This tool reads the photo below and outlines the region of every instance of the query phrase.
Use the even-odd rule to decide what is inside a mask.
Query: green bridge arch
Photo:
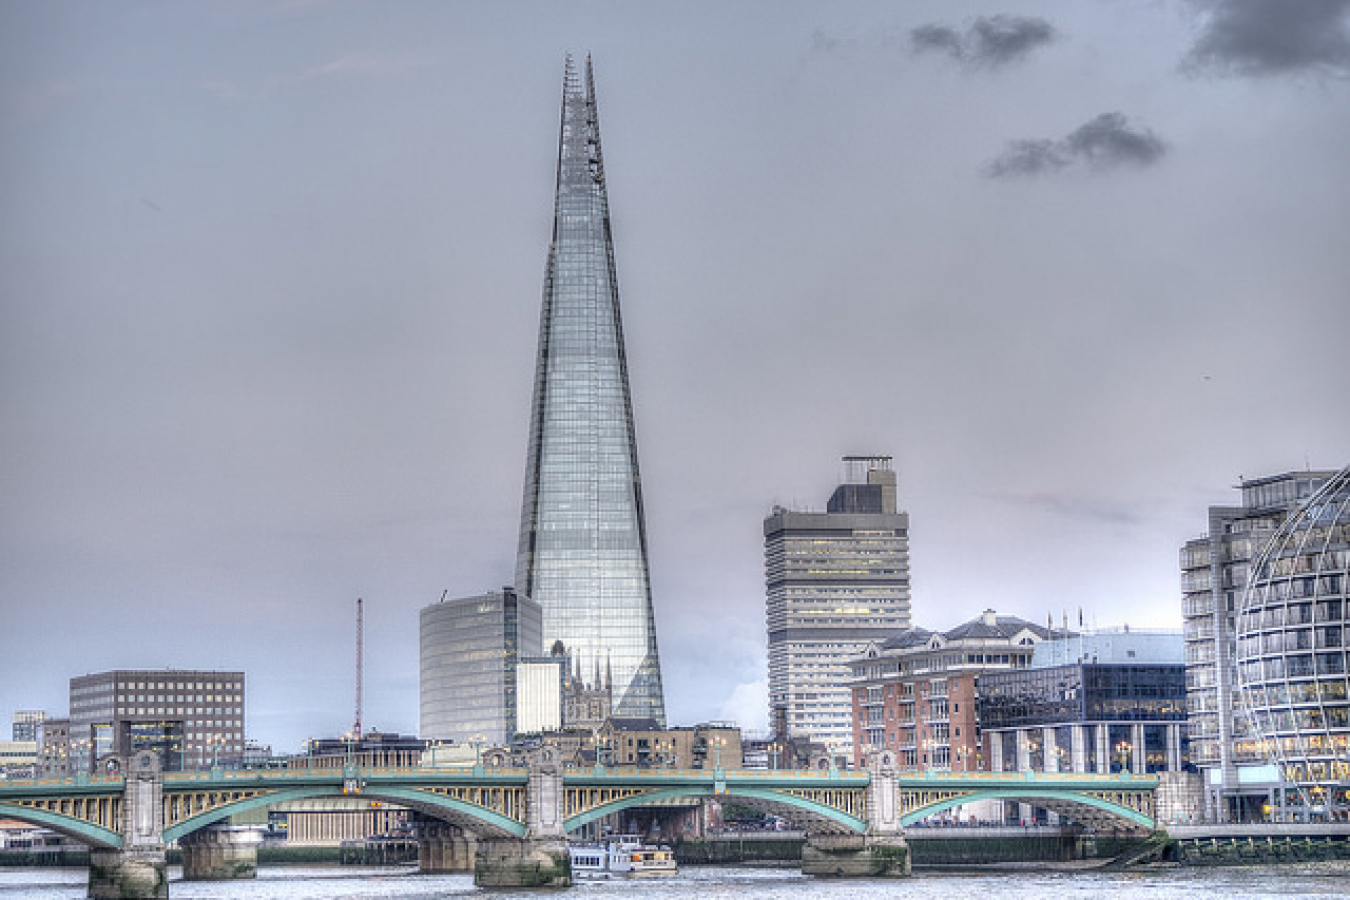
[[[357,794],[344,794],[339,785],[319,785],[315,786],[277,788],[266,793],[228,803],[184,820],[164,830],[163,838],[165,842],[176,840],[220,820],[252,809],[269,807],[286,801],[344,797],[389,802],[413,808],[462,825],[466,819],[495,833],[523,838],[527,831],[526,826],[500,814],[468,802],[416,789],[391,786],[369,786]]]
[[[570,832],[608,815],[662,801],[690,798],[723,797],[747,799],[775,807],[787,813],[786,818],[795,818],[792,813],[807,813],[810,818],[827,820],[846,831],[864,833],[868,830],[866,821],[808,799],[773,789],[728,785],[720,792],[711,785],[695,785],[660,788],[632,796],[614,800],[564,820],[564,829]]]
[[[23,805],[0,802],[0,819],[10,819],[48,828],[58,833],[80,841],[96,849],[119,849],[123,843],[123,838],[117,831],[92,824],[76,818]]]
[[[1126,806],[1086,794],[1054,789],[1016,788],[984,788],[929,804],[901,816],[901,827],[911,827],[928,817],[954,807],[984,800],[999,800],[1031,803],[1052,804],[1059,806],[1085,806],[1151,830],[1155,827],[1155,819]]]

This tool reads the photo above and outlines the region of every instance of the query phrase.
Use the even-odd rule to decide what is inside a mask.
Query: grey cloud
[[[1141,167],[1156,163],[1167,151],[1166,144],[1150,130],[1133,126],[1122,113],[1103,113],[1059,140],[1019,140],[1010,142],[1008,148],[986,167],[989,177],[1010,177],[1044,174],[1064,169],[1077,164],[1100,171],[1131,165]]]
[[[945,53],[967,65],[994,67],[1014,62],[1026,56],[1038,46],[1049,43],[1055,39],[1056,32],[1052,25],[1043,19],[999,14],[994,16],[977,18],[961,32],[949,26],[930,24],[913,28],[910,34],[911,49],[917,53],[931,51]]]
[[[958,59],[964,57],[964,48],[960,34],[954,29],[948,26],[936,25],[924,25],[915,28],[910,32],[911,45],[915,52],[930,51],[944,52]]]
[[[1197,4],[1204,9],[1200,34],[1184,62],[1185,67],[1196,72],[1260,77],[1309,72],[1350,76],[1350,0],[1301,0],[1294,2],[1279,0],[1202,0]]]
[[[1042,511],[1052,516],[1120,525],[1137,525],[1143,520],[1129,505],[1102,498],[1068,495],[1059,495],[1042,492],[1029,493],[996,495],[996,499],[1012,504]]]
[[[1028,175],[1036,175],[1061,169],[1069,165],[1070,161],[1061,148],[1060,142],[1048,140],[1021,140],[1010,142],[1008,149],[988,166],[988,173],[993,177]]]
[[[812,47],[813,51],[824,53],[834,53],[842,51],[855,49],[859,42],[855,39],[839,37],[823,30],[817,29],[812,34]]]

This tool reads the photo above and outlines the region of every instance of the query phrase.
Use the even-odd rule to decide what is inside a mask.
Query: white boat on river
[[[669,847],[644,844],[639,835],[612,835],[600,842],[569,844],[573,878],[604,878],[613,875],[628,877],[673,874],[678,870],[673,852]]]

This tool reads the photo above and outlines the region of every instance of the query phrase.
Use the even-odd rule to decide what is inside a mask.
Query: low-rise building
[[[706,769],[711,768],[738,769],[743,766],[740,727],[724,723],[712,723],[663,729],[652,719],[610,718],[596,734],[596,753],[601,763],[622,766]]]
[[[1183,636],[1180,632],[1143,632],[1121,629],[1067,637],[1038,644],[1028,669],[983,675],[978,682],[978,717],[983,739],[983,751],[992,771],[1111,773],[1128,772],[1137,774],[1183,771],[1191,766],[1186,721],[1186,677]]]
[[[1052,635],[1047,628],[987,609],[982,615],[943,633],[910,627],[883,642],[869,644],[862,654],[850,661],[855,765],[864,766],[868,755],[890,748],[903,770],[980,771],[989,768],[979,742],[975,680],[986,673],[1027,669],[1037,644]]]

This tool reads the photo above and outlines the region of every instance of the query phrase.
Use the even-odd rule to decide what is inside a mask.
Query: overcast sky
[[[847,454],[893,455],[911,525],[914,623],[945,630],[989,608],[1037,621],[1083,611],[1088,624],[1180,628],[1177,548],[1205,531],[1207,505],[1236,502],[1238,478],[1350,463],[1346,352],[1350,323],[1350,2],[1043,2],[370,3],[281,0],[187,3],[2,2],[0,18],[0,716],[29,707],[65,714],[70,676],[117,668],[220,668],[247,672],[248,734],[286,752],[353,723],[356,597],[365,598],[365,725],[412,733],[418,726],[417,610],[441,598],[495,589],[512,580],[542,277],[550,231],[563,55],[593,53],[643,474],[660,649],[671,722],[766,722],[762,520],[774,504],[823,509]]]

